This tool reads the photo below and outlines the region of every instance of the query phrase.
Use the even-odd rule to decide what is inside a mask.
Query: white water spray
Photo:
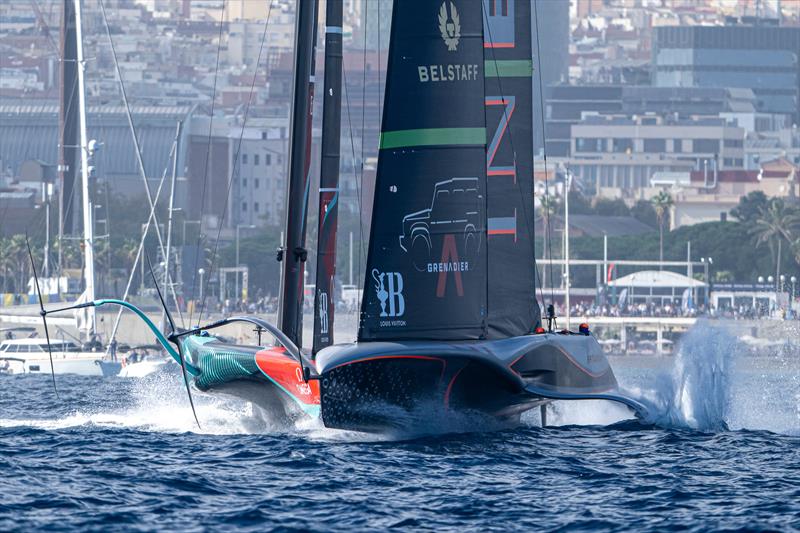
[[[800,355],[796,349],[798,333],[780,322],[773,325],[777,333],[761,334],[772,338],[755,343],[760,349],[753,349],[753,338],[742,334],[743,329],[739,323],[727,324],[720,322],[702,321],[682,338],[673,356],[653,357],[632,356],[615,358],[612,363],[622,388],[631,396],[647,407],[649,414],[644,423],[667,428],[679,428],[703,431],[736,430],[740,429],[763,430],[786,434],[800,434]],[[556,402],[549,408],[548,424],[553,425],[606,425],[633,418],[630,411],[612,402],[596,401]],[[532,412],[525,418],[530,424],[539,425],[538,413]],[[774,337],[787,337],[784,341],[776,341]]]
[[[688,332],[679,345],[674,360],[674,366],[670,372],[657,373],[651,389],[631,390],[632,394],[649,409],[649,417],[645,422],[664,427],[675,427],[709,431],[726,429],[731,401],[731,382],[736,372],[735,361],[741,352],[734,337],[720,328],[701,325]]]

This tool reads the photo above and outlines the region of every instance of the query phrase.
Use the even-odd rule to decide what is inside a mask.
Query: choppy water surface
[[[701,331],[688,335],[679,355],[669,358],[616,358],[612,362],[622,383],[650,405],[654,413],[649,425],[627,420],[625,409],[599,402],[556,404],[548,428],[541,429],[534,413],[519,428],[483,433],[477,423],[465,423],[465,433],[391,438],[327,430],[309,422],[289,431],[273,429],[245,404],[197,395],[202,431],[195,427],[178,376],[158,376],[140,380],[58,377],[62,400],[56,400],[45,376],[0,376],[0,530],[202,530],[238,527],[251,530],[288,529],[544,529],[639,530],[733,528],[800,529],[800,353],[754,357],[719,332]],[[433,427],[420,429],[420,433],[436,433]]]

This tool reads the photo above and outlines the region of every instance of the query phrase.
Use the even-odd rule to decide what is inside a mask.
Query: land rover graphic
[[[429,266],[432,259],[438,261],[440,257],[432,257],[433,247],[433,235],[453,234],[463,243],[461,260],[470,261],[476,258],[481,245],[483,198],[478,189],[479,178],[463,177],[437,182],[434,187],[433,196],[430,207],[407,215],[403,219],[402,227],[403,232],[399,239],[400,247],[411,256],[414,267],[420,272],[430,271]]]

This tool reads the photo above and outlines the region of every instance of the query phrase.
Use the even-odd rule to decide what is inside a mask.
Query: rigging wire
[[[205,208],[208,178],[208,169],[212,143],[213,126],[220,58],[222,43],[222,37],[225,18],[225,0],[222,0],[220,11],[220,19],[218,37],[218,45],[216,54],[216,58],[209,123],[207,146],[203,171],[203,180],[200,205],[200,226],[196,243],[195,257],[194,257],[191,289],[192,299],[196,301],[195,292],[198,270],[198,262],[200,254],[200,247],[202,240],[202,221]],[[193,324],[194,304],[190,312],[190,326]]]
[[[521,203],[521,207],[525,218],[525,222],[530,241],[531,252],[536,280],[539,280],[539,276],[535,250],[535,229],[529,217],[526,199],[522,189],[522,180],[517,179],[516,184]],[[503,104],[503,115],[507,125],[507,129],[516,171],[517,152],[514,146],[512,131],[510,124],[510,117],[508,114],[507,107]],[[502,79],[499,75],[499,68],[494,49],[494,46],[490,46],[493,61],[495,65],[495,69],[498,73],[497,80],[502,99],[505,101],[506,95],[502,85]],[[484,10],[482,9],[484,24],[488,32],[489,42],[493,45],[494,43],[488,18]],[[544,295],[541,287],[541,283],[535,283],[539,288],[543,306],[544,304]],[[536,297],[534,286],[534,300]]]
[[[30,4],[34,11],[42,33],[46,37],[48,42],[56,54],[60,59],[60,51],[54,40],[50,31],[50,26],[48,21],[44,18],[37,0],[30,0]]]
[[[140,260],[145,261],[142,257],[145,243],[152,222],[157,226],[155,212],[155,207],[160,197],[169,167],[169,160],[173,155],[177,158],[177,152],[178,136],[176,135],[166,164],[157,188],[155,197],[154,204],[150,209],[150,213],[141,236],[135,257],[122,299],[123,301],[127,301],[133,280],[136,274],[136,267]],[[118,310],[106,350],[106,354],[110,354],[111,345],[114,340],[118,330],[124,308],[120,307]]]
[[[352,121],[348,87],[347,86],[346,69],[343,64],[342,72],[343,74],[343,84],[347,115],[349,133],[353,165],[353,177],[356,189],[358,211],[357,215],[358,219],[359,233],[359,266],[357,270],[357,277],[358,283],[357,287],[360,287],[361,279],[361,262],[362,258],[360,254],[363,243],[363,220],[362,190],[359,178],[358,168],[356,164],[356,153],[354,143],[354,135]]]
[[[551,226],[549,210],[550,204],[549,187],[547,163],[547,152],[545,138],[544,103],[541,61],[541,52],[539,34],[538,0],[533,0],[534,12],[534,19],[537,50],[537,57],[540,66],[538,79],[540,111],[540,118],[542,131],[543,147],[544,174],[545,178],[545,194],[544,198],[548,204],[543,210],[546,222],[547,230],[545,236],[546,246],[548,250],[550,269],[549,273],[551,297],[551,306],[554,302],[553,263]],[[570,231],[566,227],[565,231]]]
[[[367,51],[368,23],[369,2],[364,2],[364,18],[363,27],[364,31],[362,69],[362,109],[360,138],[360,164],[359,179],[360,185],[357,191],[359,198],[359,227],[360,231],[359,248],[359,267],[357,270],[358,287],[362,287],[362,276],[363,269],[360,267],[365,264],[364,257],[364,247],[363,214],[363,198],[365,154],[365,136],[367,69]]]
[[[61,215],[61,219],[59,222],[59,229],[63,223],[63,220],[67,219],[70,213],[76,195],[74,189],[74,179],[73,181],[73,188],[70,197],[66,199],[67,204],[62,207],[63,212]],[[70,115],[75,99],[77,88],[77,80],[72,85],[69,98],[67,100],[64,113],[65,117]],[[60,124],[61,129],[59,133],[59,142],[60,142],[66,129],[66,121],[65,119],[63,125]],[[69,164],[77,168],[73,162],[61,161],[61,154],[59,149],[59,158],[60,164],[65,165]],[[63,195],[63,183],[61,183],[60,191],[60,195]],[[63,62],[63,56],[59,56],[59,62]],[[71,231],[64,227],[64,232]],[[62,85],[64,80],[62,79]],[[75,174],[77,177],[77,172]]]
[[[253,98],[256,81],[268,30],[273,3],[270,1],[268,10],[256,63],[254,69],[248,100],[246,104],[240,133],[234,158],[231,178],[228,183],[222,214],[218,226],[218,230],[211,259],[208,276],[203,289],[203,297],[200,308],[197,322],[201,321],[208,292],[207,288],[212,276],[216,260],[218,259],[218,250],[221,232],[223,226],[227,215],[232,184],[239,179],[237,171],[241,172],[241,166],[239,163],[242,144],[250,108]]]
[[[111,34],[104,3],[104,0],[99,0],[102,16],[114,63],[116,75],[118,79],[128,125],[134,145],[138,170],[140,174],[150,208],[154,212],[156,207],[146,174],[141,148],[133,121],[132,113],[117,56],[115,45]],[[160,229],[158,224],[155,224],[155,232],[162,257],[166,257],[168,252],[165,248]],[[179,307],[179,303],[176,292],[174,288],[174,284],[170,284],[173,300],[176,306]]]
[[[382,95],[383,91],[381,89],[382,85],[381,78],[382,42],[382,33],[381,6],[384,0],[378,0],[377,23],[377,34],[378,52],[377,59],[378,67],[377,71],[378,77],[377,93],[378,107],[378,120],[379,132],[381,131],[383,114],[382,113]]]

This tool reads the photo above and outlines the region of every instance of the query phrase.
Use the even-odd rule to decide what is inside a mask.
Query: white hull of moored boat
[[[69,374],[89,376],[100,376],[107,375],[111,370],[102,366],[104,353],[100,351],[83,351],[77,344],[70,341],[54,340],[49,343],[53,351],[48,353],[48,343],[46,339],[29,338],[27,339],[9,339],[0,343],[0,373],[13,374],[51,374],[50,353],[52,353],[52,372],[56,374]],[[116,371],[120,370],[117,365]]]
[[[58,374],[70,374],[88,376],[103,376],[103,371],[100,364],[103,354],[99,353],[85,354],[70,354],[63,357],[53,354],[53,373]],[[10,374],[51,374],[50,358],[45,354],[41,358],[38,354],[31,357],[10,357],[0,358],[0,371]]]

